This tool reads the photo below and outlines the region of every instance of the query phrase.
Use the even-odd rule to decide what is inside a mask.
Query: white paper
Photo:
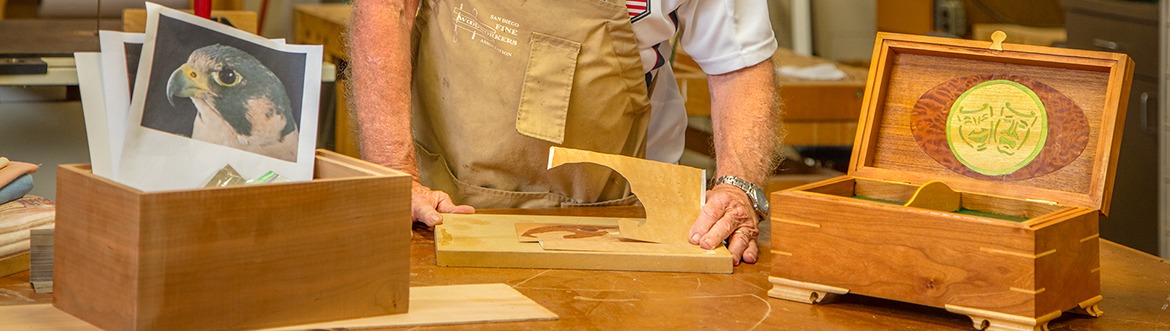
[[[273,41],[182,12],[147,2],[147,25],[136,81],[131,99],[124,146],[117,181],[144,191],[176,190],[200,187],[219,169],[229,164],[247,178],[257,178],[269,170],[294,181],[311,181],[316,135],[321,73],[322,45],[289,45]],[[183,97],[168,92],[168,81],[197,71],[182,71],[181,67],[192,53],[208,54],[207,49],[217,44],[232,47],[227,51],[236,58],[254,57],[261,65],[243,65],[237,70],[221,69],[221,63],[214,61],[193,62],[190,67],[211,70],[191,77],[192,82],[202,79],[202,85],[223,88],[230,86],[255,87],[263,70],[271,71],[282,83],[263,86],[283,90],[288,97],[294,119],[299,117],[290,154],[274,153],[270,145],[256,143],[264,125],[255,120],[267,118],[254,113],[248,118],[254,135],[243,134],[235,125],[212,126],[206,123],[227,123],[215,111],[205,110],[206,115],[196,116],[194,97]],[[248,98],[256,94],[239,94],[235,90],[215,90],[214,102],[227,103]],[[195,139],[225,132],[235,139]],[[230,117],[232,113],[221,105],[215,105]],[[288,155],[287,160],[277,155]]]
[[[104,93],[105,111],[107,119],[105,124],[109,133],[108,137],[109,151],[112,156],[110,173],[100,172],[95,166],[93,174],[112,179],[116,179],[118,173],[120,160],[124,143],[130,106],[131,90],[132,82],[129,78],[135,78],[144,37],[143,33],[128,33],[104,30],[99,32],[101,50],[102,82],[104,86]]]
[[[112,152],[104,87],[102,60],[101,53],[85,52],[79,52],[74,54],[85,123],[91,164],[94,174],[107,178],[112,178],[114,159],[119,155]]]

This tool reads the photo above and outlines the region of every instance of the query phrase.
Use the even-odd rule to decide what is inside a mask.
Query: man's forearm
[[[769,59],[758,64],[729,73],[709,76],[712,105],[712,116],[717,164],[717,175],[731,175],[738,176],[759,185],[763,185],[767,176],[776,166],[777,158],[775,151],[783,137],[780,131],[780,106],[775,83],[773,67]]]
[[[350,112],[356,120],[361,154],[364,159],[409,173],[417,179],[418,173],[410,131],[411,83],[411,54],[410,41],[418,0],[358,0],[353,2],[353,13],[348,33],[350,75],[349,104]]]

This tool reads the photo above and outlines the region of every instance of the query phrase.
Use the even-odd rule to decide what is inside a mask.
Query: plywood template
[[[436,227],[436,259],[439,266],[510,267],[720,273],[731,273],[733,261],[727,249],[721,246],[713,250],[705,250],[686,241],[690,226],[696,220],[705,196],[705,171],[700,169],[623,156],[598,153],[580,150],[551,147],[548,169],[567,163],[593,163],[609,167],[623,175],[645,208],[646,218],[624,218],[511,215],[445,215],[443,223]]]
[[[458,324],[488,322],[503,322],[557,320],[558,316],[505,284],[474,284],[464,285],[410,287],[410,311],[405,314],[379,316],[375,317],[284,327],[270,330],[335,330]],[[0,306],[0,320],[4,320],[4,327],[16,330],[99,330],[98,328],[53,307],[49,304]]]
[[[567,163],[594,163],[608,167],[623,175],[629,183],[633,194],[637,196],[645,208],[646,219],[620,219],[618,223],[622,238],[669,244],[688,245],[687,237],[691,224],[696,220],[705,197],[705,170],[696,168],[618,155],[606,154],[551,146],[548,169]]]

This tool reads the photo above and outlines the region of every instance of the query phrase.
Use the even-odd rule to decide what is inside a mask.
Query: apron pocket
[[[557,144],[564,143],[565,127],[577,58],[581,43],[537,32],[532,32],[530,44],[531,50],[523,82],[516,122],[516,129],[520,134]]]

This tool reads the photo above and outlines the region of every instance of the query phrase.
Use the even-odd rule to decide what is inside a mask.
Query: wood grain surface
[[[517,224],[564,224],[568,227],[582,227],[613,228],[624,219],[635,223],[641,218],[594,217],[578,216],[572,217],[554,216],[484,214],[445,214],[443,224],[436,226],[436,263],[441,266],[527,268],[693,272],[704,273],[731,273],[732,263],[730,254],[725,247],[721,246],[714,250],[705,250],[690,244],[679,245],[642,242],[619,241],[612,238],[608,241],[567,239],[536,242],[517,236]]]
[[[144,193],[93,175],[82,165],[64,165],[60,171],[54,263],[55,307],[102,327],[116,329],[229,328],[252,328],[406,312],[408,277],[409,176],[401,173],[371,172],[334,160],[342,155],[318,150],[317,175],[326,175],[309,182]]]
[[[987,50],[988,42],[887,34],[880,34],[867,85],[860,134],[856,140],[849,173],[858,177],[900,181],[919,184],[932,180],[942,180],[958,190],[1058,202],[1065,205],[1107,210],[1114,174],[1108,170],[1116,163],[1117,151],[1124,113],[1132,74],[1132,61],[1123,54],[1095,52],[1021,45],[1005,44],[1002,51]],[[1084,112],[1090,138],[1080,155],[1066,165],[1045,175],[1008,182],[994,181],[961,175],[931,158],[916,141],[911,127],[914,108],[921,97],[933,88],[960,77],[1004,75],[1019,77],[1043,77],[1043,84],[1064,96]]]
[[[411,242],[411,286],[494,283],[505,283],[560,316],[560,320],[419,327],[415,330],[628,329],[794,330],[944,330],[967,331],[972,329],[971,319],[942,309],[858,295],[847,295],[830,298],[815,306],[771,298],[766,293],[772,287],[768,281],[772,258],[769,227],[776,222],[764,222],[761,234],[761,260],[756,264],[739,264],[730,275],[678,273],[506,268],[476,268],[440,267],[435,265],[434,231],[416,225]],[[1101,318],[1089,318],[1066,313],[1049,324],[1052,330],[1152,330],[1170,328],[1170,317],[1163,308],[1170,304],[1170,262],[1105,240],[1100,240],[1102,295],[1107,299],[1100,304],[1106,314]],[[0,277],[0,305],[22,305],[51,302],[53,295],[32,293],[26,272],[6,277]],[[478,212],[524,213],[618,217],[641,217],[641,211],[631,207],[608,207],[531,210],[482,210]],[[230,289],[223,288],[218,292],[227,294]]]
[[[409,313],[281,327],[263,330],[350,330],[395,327],[522,321],[557,320],[556,315],[505,284],[471,284],[458,285],[415,287],[410,289],[410,303],[411,309]],[[48,304],[33,304],[29,305],[0,306],[0,319],[5,321],[4,328],[27,330],[39,329],[65,331],[87,331],[100,329],[55,308]]]
[[[1043,176],[1058,170],[1079,158],[1092,137],[1084,112],[1073,100],[1037,79],[1010,74],[990,74],[959,77],[946,81],[924,93],[915,105],[910,116],[912,123],[910,128],[916,141],[925,153],[941,165],[955,172],[969,177],[990,181],[1012,181]],[[996,80],[1004,80],[1018,83],[1034,92],[1047,110],[1047,119],[1044,130],[1047,136],[1035,158],[1021,168],[1009,173],[995,176],[983,174],[961,163],[947,141],[948,118],[957,99],[965,92],[981,83]]]

